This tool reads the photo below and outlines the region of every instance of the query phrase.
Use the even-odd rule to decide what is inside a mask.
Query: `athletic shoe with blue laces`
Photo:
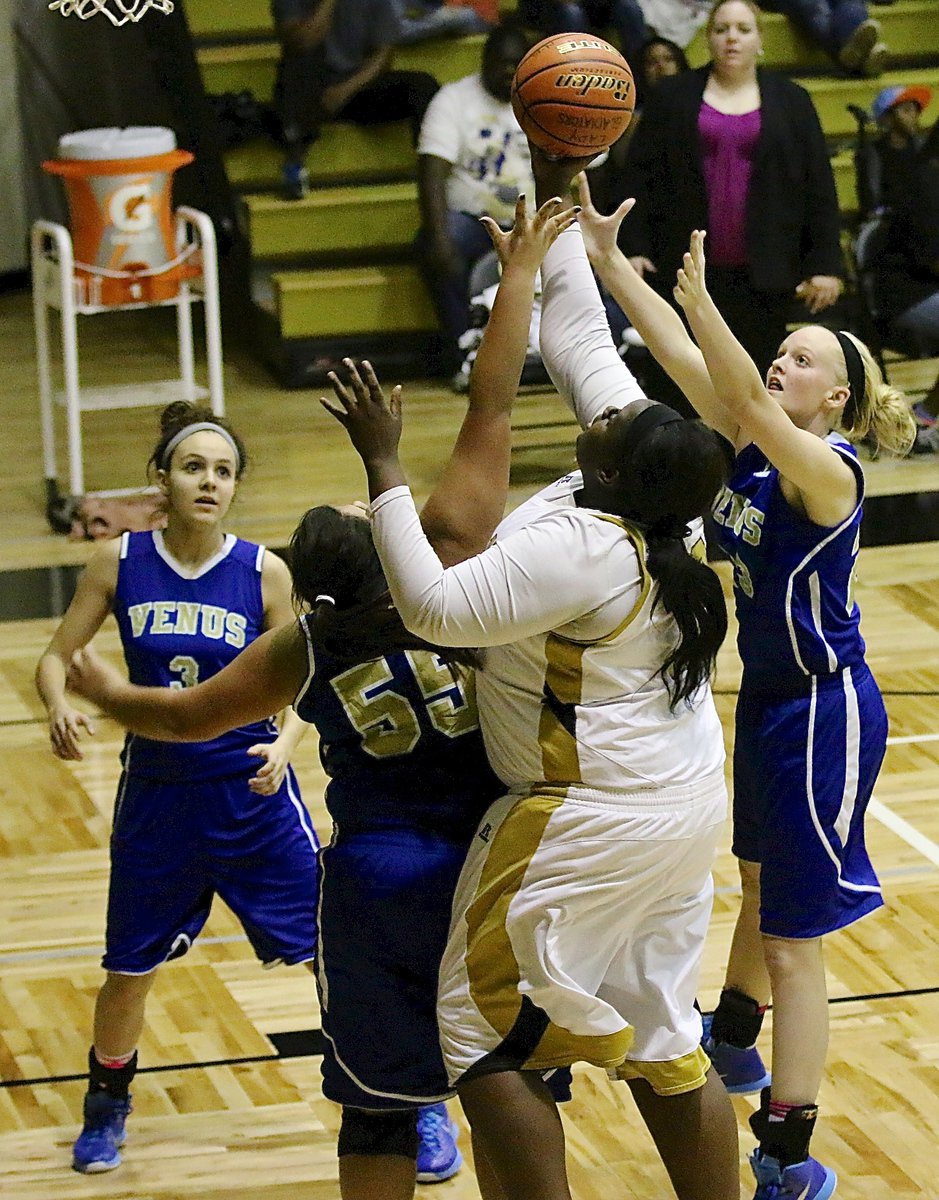
[[[744,1049],[722,1042],[715,1042],[711,1036],[712,1015],[702,1017],[703,1029],[702,1046],[710,1058],[728,1093],[735,1094],[746,1094],[759,1092],[771,1084],[771,1075],[767,1070],[759,1052],[755,1047]]]
[[[119,1149],[125,1141],[125,1121],[131,1110],[130,1096],[120,1100],[101,1090],[87,1093],[84,1102],[84,1126],[73,1147],[73,1168],[82,1173],[100,1173],[114,1169],[122,1163]]]
[[[464,1162],[456,1144],[459,1128],[450,1118],[445,1103],[440,1103],[421,1108],[418,1113],[417,1126],[419,1141],[416,1166],[418,1183],[441,1182],[455,1176]]]
[[[778,1160],[757,1150],[750,1157],[750,1163],[758,1184],[753,1200],[828,1200],[835,1192],[837,1181],[836,1173],[811,1157],[800,1163],[783,1168]]]

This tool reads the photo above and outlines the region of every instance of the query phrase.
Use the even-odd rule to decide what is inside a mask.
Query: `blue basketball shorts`
[[[167,960],[184,955],[206,923],[214,896],[219,895],[237,916],[258,958],[265,964],[311,961],[316,950],[317,841],[291,769],[275,795],[257,796],[247,788],[253,769],[245,775],[174,784],[123,774],[119,787],[111,843],[111,864],[104,969],[123,974],[146,974]]]
[[[321,851],[321,890],[317,973],[325,1047],[322,1069],[324,1094],[333,1101],[356,1108],[386,1110],[435,1103],[452,1095],[443,1066],[436,1016],[438,971],[449,928],[453,893],[465,856],[466,846],[423,830],[388,829],[374,832],[335,833],[331,843]]]
[[[812,677],[808,695],[780,699],[748,689],[745,678],[737,704],[734,761],[734,821],[733,852],[740,859],[761,864],[761,929],[764,934],[785,938],[814,938],[847,925],[883,905],[881,890],[865,845],[864,816],[884,757],[887,732],[887,714],[877,684],[863,664],[828,677]]]

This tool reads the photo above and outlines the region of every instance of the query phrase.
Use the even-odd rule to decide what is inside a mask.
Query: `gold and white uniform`
[[[441,969],[439,1016],[445,1059],[453,1082],[472,1070],[547,1069],[584,1059],[627,1077],[642,1075],[663,1095],[701,1086],[708,1063],[700,1048],[700,1020],[693,1006],[701,949],[711,909],[711,865],[726,809],[721,729],[708,687],[673,711],[660,670],[678,634],[673,619],[656,605],[642,535],[616,516],[576,506],[580,477],[576,472],[536,495],[503,522],[486,552],[445,571],[425,538],[408,488],[392,488],[372,504],[374,536],[395,602],[408,628],[436,644],[481,647],[484,661],[477,679],[480,718],[491,763],[510,790],[487,814],[474,840],[456,892],[451,936]],[[584,424],[605,408],[643,395],[613,347],[577,230],[562,235],[545,261],[545,360]],[[563,311],[563,332],[551,326]]]

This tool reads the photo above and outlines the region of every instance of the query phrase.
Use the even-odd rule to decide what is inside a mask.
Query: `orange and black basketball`
[[[565,33],[546,38],[531,49],[520,61],[512,84],[512,105],[520,126],[533,143],[548,154],[563,157],[580,157],[609,148],[622,135],[632,116],[635,100],[634,80],[629,65],[616,48],[600,38],[580,33]]]

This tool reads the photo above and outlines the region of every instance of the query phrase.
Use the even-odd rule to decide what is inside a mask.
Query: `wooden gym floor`
[[[176,1200],[331,1200],[339,1195],[334,1151],[338,1112],[319,1092],[317,1014],[313,982],[302,967],[261,972],[231,914],[218,902],[203,936],[185,959],[165,966],[151,996],[124,1167],[113,1174],[83,1177],[69,1171],[70,1146],[77,1130],[103,929],[109,822],[118,770],[119,729],[103,720],[82,764],[62,764],[51,756],[31,673],[55,622],[48,616],[0,622],[0,846],[3,856],[0,927],[0,1192],[5,1200]],[[939,1097],[939,577],[935,524],[939,459],[868,464],[870,494],[885,498],[878,545],[862,552],[858,590],[872,666],[887,697],[892,741],[869,819],[869,842],[884,885],[885,909],[829,940],[832,1033],[815,1153],[839,1171],[838,1200],[939,1199],[935,1168]],[[319,409],[314,392],[282,393],[239,346],[226,346],[227,407],[255,459],[232,516],[232,530],[280,547],[308,504],[351,500],[362,493],[361,471],[339,428]],[[46,569],[85,561],[89,547],[49,534],[43,514],[38,420],[28,297],[0,295],[2,438],[0,588],[26,612],[53,612],[63,573]],[[573,1102],[564,1109],[576,1200],[660,1200],[672,1193],[626,1092],[592,1069],[577,1069]],[[172,373],[172,332],[156,313],[143,317],[114,314],[82,326],[82,368],[89,383],[155,377]],[[147,408],[85,418],[88,488],[138,484],[156,432],[155,413]],[[532,393],[519,403],[512,502],[570,466],[571,429],[554,397]],[[418,492],[427,494],[459,424],[463,401],[427,384],[406,388],[406,457]],[[704,1007],[715,1003],[739,897],[728,837],[716,867],[717,898],[700,991]],[[297,766],[306,801],[321,836],[329,834],[313,737],[301,746]],[[730,638],[720,658],[716,691],[730,749],[739,664]],[[453,1180],[421,1193],[442,1200],[477,1196],[470,1165]],[[932,382],[937,364],[901,364],[896,377],[913,391]],[[753,1145],[745,1122],[753,1099],[737,1098],[743,1152]],[[106,652],[118,654],[116,631],[110,624],[97,641]],[[741,1196],[753,1195],[747,1168]]]

